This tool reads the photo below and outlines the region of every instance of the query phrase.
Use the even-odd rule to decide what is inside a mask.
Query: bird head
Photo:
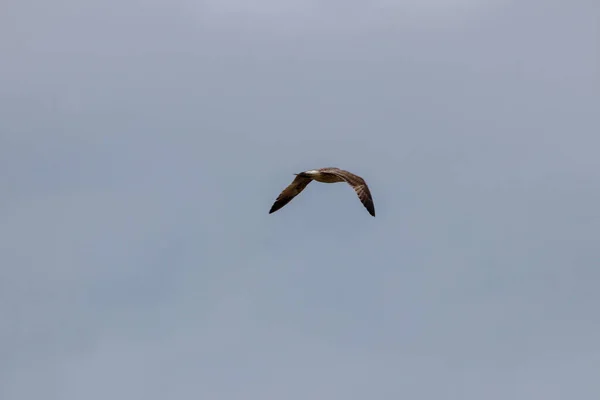
[[[309,178],[314,176],[315,175],[319,173],[317,170],[307,170],[309,171],[304,171],[297,174],[294,174],[303,177],[309,177]]]

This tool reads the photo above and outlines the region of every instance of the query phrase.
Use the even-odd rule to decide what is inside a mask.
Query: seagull
[[[270,214],[282,208],[301,192],[305,189],[308,184],[313,180],[324,183],[329,183],[346,182],[354,189],[360,200],[370,214],[375,218],[375,212],[374,205],[370,191],[364,179],[345,170],[331,167],[309,170],[297,174],[293,182],[284,189],[273,204],[268,214]]]

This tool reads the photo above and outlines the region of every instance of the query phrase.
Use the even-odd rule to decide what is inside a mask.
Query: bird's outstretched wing
[[[299,176],[296,176],[292,183],[285,188],[280,194],[270,209],[269,214],[270,214],[282,208],[301,192],[305,189],[305,188],[312,180],[311,178]]]
[[[375,212],[373,199],[368,186],[363,178],[354,174],[353,174],[348,171],[337,168],[328,168],[323,170],[323,172],[335,174],[343,179],[354,189],[360,200],[364,206],[373,217],[375,217]]]

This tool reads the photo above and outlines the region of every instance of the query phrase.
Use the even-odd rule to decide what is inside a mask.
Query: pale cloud
[[[596,22],[592,8],[558,1],[512,2],[504,12],[493,12],[505,2],[398,2],[352,3],[248,2],[210,3],[156,0],[150,5],[133,0],[67,2],[13,1],[6,9],[12,23],[0,24],[0,43],[7,57],[0,65],[0,306],[0,396],[1,400],[122,398],[151,400],[169,398],[232,399],[399,399],[598,399],[599,326],[599,160]],[[366,213],[347,185],[313,185],[278,214],[267,214],[275,197],[300,169],[337,165],[364,175],[371,187],[379,215],[374,219]],[[327,36],[327,29],[358,34]],[[288,29],[302,39],[289,41]]]
[[[285,1],[265,0],[250,2],[239,0],[207,0],[198,2],[190,2],[189,6],[195,8],[202,16],[204,21],[209,24],[242,26],[247,25],[267,29],[275,27],[297,31],[326,30],[366,28],[376,28],[382,25],[387,26],[400,24],[405,28],[434,28],[439,24],[443,26],[465,21],[495,10],[501,5],[506,4],[506,0],[432,0],[418,1],[414,0],[400,1],[396,0],[356,1],[345,2],[335,1],[312,1],[290,0]]]

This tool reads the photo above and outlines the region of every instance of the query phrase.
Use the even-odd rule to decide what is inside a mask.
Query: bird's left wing
[[[280,194],[270,209],[269,214],[270,214],[280,209],[290,202],[290,201],[306,188],[306,187],[312,180],[311,178],[299,176],[296,176],[292,183],[285,188]]]

